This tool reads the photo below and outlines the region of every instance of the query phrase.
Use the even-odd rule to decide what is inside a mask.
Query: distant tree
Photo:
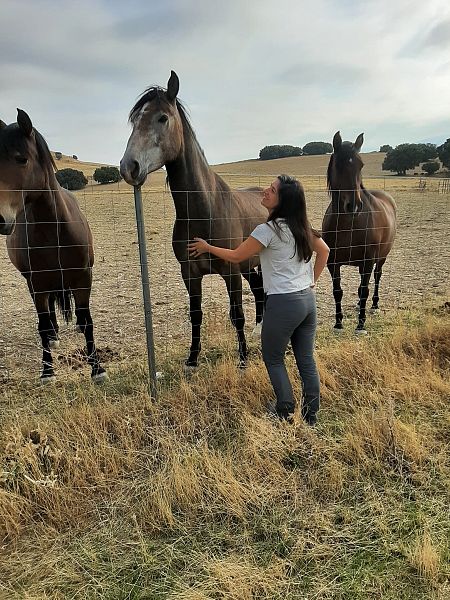
[[[428,175],[432,175],[433,174],[439,170],[440,166],[439,162],[434,160],[432,160],[425,162],[422,166],[422,170],[428,174]]]
[[[407,170],[412,169],[421,163],[433,158],[437,155],[436,146],[433,144],[399,144],[395,149],[388,152],[383,162],[382,166],[382,170],[395,172],[399,175],[405,175]]]
[[[450,169],[450,138],[448,138],[445,143],[444,143],[437,148],[438,154],[441,161],[444,166],[448,169]]]
[[[417,145],[420,156],[420,162],[423,162],[437,158],[438,154],[437,149],[435,144],[427,143],[422,143]]]
[[[101,184],[113,183],[117,182],[121,180],[121,176],[118,168],[113,166],[106,166],[98,168],[94,171],[93,176],[94,180]]]
[[[77,155],[72,155],[72,157],[74,160],[78,160],[78,159]]]
[[[83,172],[74,169],[66,168],[56,172],[56,178],[60,185],[65,188],[69,190],[78,190],[84,188],[88,181]]]
[[[306,155],[321,155],[333,152],[333,148],[331,144],[326,142],[308,142],[303,148],[303,153]]]
[[[269,160],[278,158],[282,158],[294,156],[302,156],[302,148],[289,145],[270,145],[272,146],[267,146],[260,150],[259,155],[259,160]]]
[[[381,146],[379,152],[386,153],[387,153],[393,150],[393,147],[387,144]]]
[[[60,152],[55,152],[55,157],[58,161],[59,160],[62,158],[62,153]]]

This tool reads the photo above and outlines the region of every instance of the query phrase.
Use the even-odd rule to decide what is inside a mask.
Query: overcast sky
[[[254,158],[265,145],[286,144],[301,146],[310,141],[330,141],[338,128],[343,138],[353,140],[362,131],[366,134],[363,151],[378,150],[380,145],[427,141],[441,143],[450,136],[450,2],[444,0],[124,0],[0,0],[0,118],[8,123],[16,121],[16,106],[26,110],[52,150],[78,155],[80,160],[119,164],[130,132],[127,121],[129,111],[143,89],[153,84],[166,85],[172,68],[180,76],[180,98],[187,106],[198,140],[211,164]]]

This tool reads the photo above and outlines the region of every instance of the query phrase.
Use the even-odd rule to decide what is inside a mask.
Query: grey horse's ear
[[[1,129],[7,126],[5,122],[3,122],[0,118],[0,129]]]
[[[31,136],[33,130],[33,126],[30,118],[26,112],[18,108],[17,110],[18,114],[17,119],[17,123],[22,131],[27,137]]]
[[[342,145],[342,139],[340,133],[340,131],[337,131],[334,136],[333,139],[333,146],[334,152],[338,152]]]
[[[167,89],[167,96],[168,100],[172,102],[176,99],[179,89],[179,79],[176,73],[172,70],[171,75],[168,82]]]
[[[364,140],[364,135],[362,132],[356,139],[354,145],[356,150],[359,152],[363,144]]]

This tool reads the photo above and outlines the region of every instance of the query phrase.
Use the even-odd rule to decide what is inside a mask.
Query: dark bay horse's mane
[[[171,105],[166,96],[166,89],[159,86],[151,86],[144,91],[131,110],[129,116],[129,122],[133,124],[142,107],[147,103],[157,99],[160,105],[163,106],[170,107]],[[192,139],[198,148],[207,164],[207,160],[203,150],[198,141],[187,114],[187,109],[177,97],[175,102],[183,124],[183,128]]]
[[[28,150],[26,139],[17,124],[12,124],[0,131],[0,159],[8,159],[14,151],[21,155],[26,155]],[[38,160],[46,175],[48,185],[52,179],[57,168],[53,157],[43,136],[35,129],[33,129],[35,137],[36,148],[38,153]]]

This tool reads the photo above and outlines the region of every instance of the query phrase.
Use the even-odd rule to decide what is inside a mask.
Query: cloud
[[[10,122],[15,119],[17,105],[28,111],[38,129],[46,136],[51,147],[87,160],[118,164],[129,136],[127,116],[138,95],[150,84],[166,85],[171,69],[177,71],[181,81],[180,95],[190,111],[193,127],[210,163],[257,157],[260,148],[271,143],[302,145],[313,139],[329,140],[338,128],[350,140],[363,129],[366,133],[366,148],[415,140],[414,136],[439,135],[438,126],[450,132],[448,112],[450,89],[446,48],[450,18],[450,10],[444,0],[433,0],[419,5],[416,0],[369,0],[363,4],[347,0],[259,0],[258,4],[215,0],[127,0],[84,0],[54,4],[53,0],[1,0],[0,71],[3,79],[0,91],[1,119]],[[390,127],[393,136],[386,140]]]
[[[422,47],[426,48],[430,48],[445,49],[450,47],[450,19],[439,23],[432,28],[426,36],[423,42]]]

